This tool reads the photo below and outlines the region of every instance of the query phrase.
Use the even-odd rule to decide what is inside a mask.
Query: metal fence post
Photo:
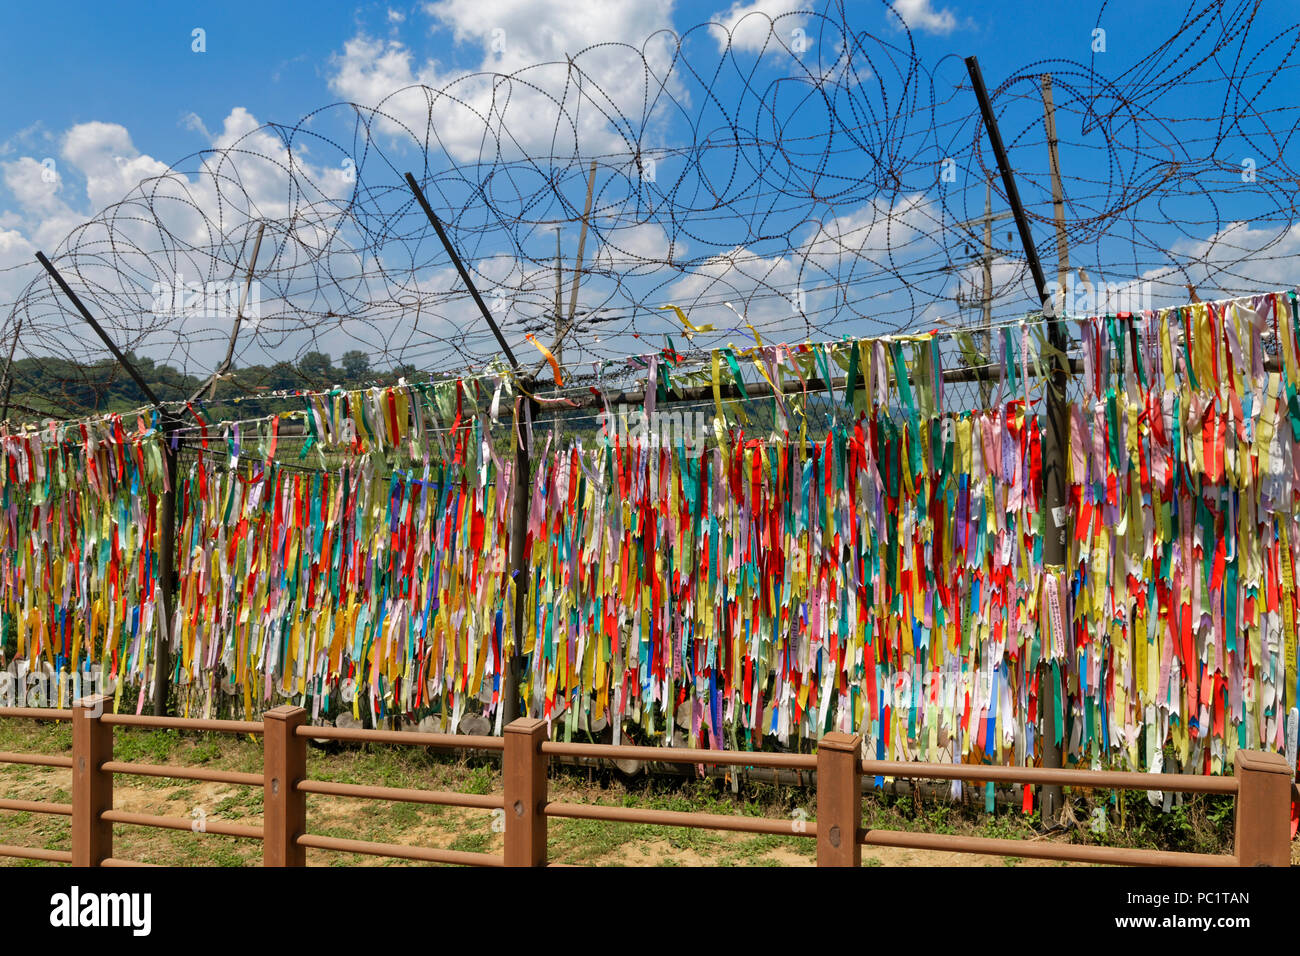
[[[1239,786],[1236,802],[1234,852],[1239,866],[1272,866],[1285,867],[1290,865],[1290,815],[1292,782],[1289,764],[1282,755],[1258,751],[1238,750],[1235,759],[1235,773]]]
[[[547,768],[549,759],[541,752],[541,745],[547,739],[546,722],[535,718],[518,718],[504,728],[505,745],[503,763],[505,818],[504,847],[504,861],[507,866],[545,866],[547,861],[547,826],[545,810],[548,794]]]
[[[817,753],[817,866],[861,866],[861,845],[858,839],[861,821],[861,735],[832,732],[824,735],[819,742]]]
[[[307,740],[296,733],[297,728],[307,723],[308,715],[304,708],[283,704],[264,713],[264,867],[300,867],[306,865],[306,850],[296,840],[306,832],[306,795],[297,789],[297,784],[306,778]]]
[[[511,654],[505,664],[505,677],[501,703],[503,722],[507,725],[526,713],[527,708],[521,706],[523,671],[522,637],[528,593],[531,581],[529,562],[525,551],[532,486],[530,453],[526,441],[521,437],[526,413],[535,419],[538,411],[537,403],[521,394],[516,400],[515,419],[519,429],[512,429],[512,440],[515,446],[513,472],[513,492],[507,573],[515,588],[512,614],[514,642]]]
[[[175,564],[177,544],[176,523],[177,482],[178,478],[177,453],[171,448],[172,428],[167,428],[162,435],[162,460],[166,474],[167,489],[160,494],[158,508],[158,587],[165,625],[155,640],[155,666],[153,696],[154,712],[156,716],[170,716],[169,703],[171,672],[171,644],[177,586]]]
[[[106,695],[92,695],[75,700],[72,710],[73,750],[72,812],[71,841],[72,865],[82,867],[96,867],[112,855],[112,824],[102,819],[102,814],[113,808],[113,775],[100,770],[103,763],[113,760],[113,728],[99,719],[110,698]]]

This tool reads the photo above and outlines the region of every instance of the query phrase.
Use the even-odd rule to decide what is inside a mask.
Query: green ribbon
[[[850,353],[845,392],[845,404],[852,411],[857,386],[859,350],[857,342],[850,342]]]
[[[907,366],[899,343],[890,343],[890,351],[894,366],[896,382],[901,400],[907,415],[908,458],[913,474],[919,473],[921,465],[919,443],[919,419],[911,388],[909,383]]]
[[[749,396],[745,387],[740,368],[736,359],[730,348],[726,348],[720,351],[727,363],[731,371],[738,390],[743,399],[748,400]]]

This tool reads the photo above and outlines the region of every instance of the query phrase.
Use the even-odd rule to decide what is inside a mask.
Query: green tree
[[[344,353],[341,359],[341,366],[346,380],[353,383],[359,383],[370,376],[370,359],[366,352],[359,350],[351,350]]]
[[[335,372],[331,358],[328,353],[316,352],[307,352],[301,359],[298,366],[299,370],[304,377],[317,384],[323,384],[327,382],[333,377]]]

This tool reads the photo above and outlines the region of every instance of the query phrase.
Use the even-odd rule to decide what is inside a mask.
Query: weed
[[[421,816],[417,807],[409,803],[395,803],[389,813],[390,822],[397,826],[411,826],[420,822]]]
[[[218,740],[210,738],[194,745],[187,755],[187,762],[194,762],[202,764],[210,763],[222,756],[223,750]]]
[[[471,769],[468,775],[464,780],[462,785],[464,792],[472,794],[489,794],[494,788],[495,784],[494,775],[488,766],[479,766]]]
[[[488,833],[482,832],[473,832],[464,834],[453,841],[449,848],[453,850],[465,852],[487,852],[490,838]]]
[[[181,743],[181,737],[178,731],[170,729],[134,730],[114,735],[114,753],[115,759],[126,762],[165,763]]]

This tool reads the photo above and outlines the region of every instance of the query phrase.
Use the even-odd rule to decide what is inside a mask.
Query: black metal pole
[[[259,226],[236,313],[225,357],[206,382],[190,396],[190,401],[197,400],[207,389],[209,402],[213,399],[219,378],[228,372],[232,364],[235,347],[242,323],[243,313],[251,286],[265,228],[265,222],[261,222]]]
[[[1006,155],[1005,149],[976,56],[966,57],[965,62],[974,88],[990,143],[1001,174],[1008,202],[1011,209],[1035,284],[1040,306],[1046,296],[1046,282],[1019,195],[1017,186]]]
[[[5,382],[3,398],[3,407],[0,411],[0,421],[7,420],[9,410],[13,378],[12,372],[14,356],[19,339],[21,335],[23,323],[21,317],[16,326],[14,337],[8,355],[4,375]]]
[[[511,515],[509,569],[515,588],[515,600],[513,614],[514,649],[507,662],[501,702],[503,726],[526,714],[526,707],[521,707],[523,676],[522,634],[530,579],[529,564],[525,551],[531,482],[531,461],[527,442],[521,434],[525,428],[525,410],[535,420],[538,404],[529,396],[521,394],[515,400],[515,420],[518,425],[515,451],[512,511]]]
[[[127,371],[146,398],[160,412],[163,428],[163,460],[166,473],[165,488],[159,500],[158,521],[159,546],[158,557],[159,584],[165,621],[164,632],[156,642],[153,702],[156,717],[169,715],[170,641],[175,590],[175,539],[176,455],[170,447],[174,421],[136,368],[127,359],[45,255],[38,250],[37,258],[84,319],[89,324],[122,367]]]
[[[408,172],[405,176],[407,183],[436,232],[476,304],[492,331],[511,366],[518,370],[518,362],[489,311],[440,222],[412,174]]]
[[[1044,526],[1046,530],[1043,553],[1045,573],[1063,572],[1066,558],[1066,532],[1069,515],[1066,503],[1065,475],[1068,444],[1067,361],[1068,338],[1060,317],[1056,316],[1046,288],[1046,281],[977,59],[973,55],[965,60],[987,133],[1002,179],[1006,195],[1035,284],[1039,305],[1048,324],[1048,338],[1052,347],[1046,408],[1047,423],[1043,433]],[[1061,742],[1056,739],[1054,730],[1057,689],[1050,668],[1040,663],[1039,677],[1040,697],[1040,750],[1043,767],[1062,767]],[[1040,818],[1045,826],[1055,825],[1064,802],[1060,786],[1044,786],[1041,793]]]
[[[43,252],[38,251],[36,257],[86,321],[92,328],[110,351],[119,364],[126,370],[149,402],[161,411],[161,403],[140,374],[126,358],[84,305]]]
[[[522,655],[520,645],[529,578],[524,548],[527,531],[527,514],[531,483],[531,463],[526,441],[517,434],[514,467],[514,499],[511,519],[509,573],[515,584],[515,604],[513,610],[515,642],[514,651],[507,662],[501,703],[503,726],[521,716]],[[521,367],[484,302],[457,252],[412,174],[408,172],[405,176],[408,185],[429,220],[511,366],[518,373]],[[520,395],[516,403],[516,420],[522,429],[524,409],[528,408],[535,419],[538,406],[531,397]],[[531,390],[532,378],[525,373],[520,382]]]
[[[171,639],[177,582],[175,563],[177,546],[176,523],[176,509],[178,470],[178,453],[171,448],[172,429],[168,428],[163,433],[162,459],[166,473],[166,486],[160,498],[158,511],[159,537],[158,563],[159,589],[162,600],[165,626],[156,643],[153,698],[155,716],[170,716],[169,697],[171,670]]]

